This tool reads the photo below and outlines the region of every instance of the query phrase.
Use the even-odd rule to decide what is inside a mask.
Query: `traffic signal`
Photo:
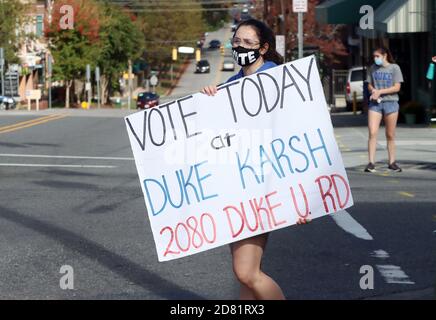
[[[197,62],[201,60],[201,50],[200,49],[196,49],[196,60]]]
[[[177,61],[178,56],[176,55],[178,55],[177,48],[173,48],[172,51],[172,59],[173,61]]]

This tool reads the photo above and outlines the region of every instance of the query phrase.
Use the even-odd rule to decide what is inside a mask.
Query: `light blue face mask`
[[[374,60],[375,64],[379,66],[383,65],[383,58],[377,57],[375,57]]]

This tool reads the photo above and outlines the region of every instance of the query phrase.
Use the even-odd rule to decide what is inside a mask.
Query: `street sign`
[[[308,1],[306,0],[293,0],[293,12],[296,13],[306,13],[308,10]]]
[[[39,111],[39,101],[41,98],[41,90],[28,90],[25,92],[25,96],[28,102],[28,111],[32,110],[31,109],[31,100],[36,100],[36,110]]]
[[[156,86],[158,82],[158,77],[156,75],[152,75],[154,76],[151,76],[150,80],[150,84],[153,86]]]
[[[179,47],[178,50],[179,53],[192,54],[196,51],[195,50],[193,47]]]
[[[276,35],[276,51],[283,57],[285,57],[285,36],[283,35]]]
[[[41,90],[26,90],[25,94],[26,98],[26,99],[37,100],[41,99]]]
[[[18,92],[19,84],[19,73],[17,72],[11,72],[9,71],[5,73],[4,78],[4,95],[12,97],[15,96],[15,97],[19,96],[19,90]]]

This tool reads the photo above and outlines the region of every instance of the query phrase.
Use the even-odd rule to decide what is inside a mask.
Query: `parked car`
[[[145,109],[154,107],[158,105],[159,105],[159,95],[156,94],[151,92],[142,92],[138,94],[137,99],[137,109]]]
[[[201,60],[197,62],[196,67],[196,73],[209,73],[210,71],[210,65],[208,61],[209,60]]]
[[[364,73],[364,67],[354,67],[350,69],[349,68],[348,73],[346,87],[346,99],[347,109],[351,110],[353,102],[353,93],[356,92],[356,100],[360,106],[363,101],[363,81],[367,79],[363,79]]]
[[[0,96],[0,110],[16,109],[16,101],[13,99],[15,98],[4,96]]]
[[[221,46],[221,42],[219,40],[213,39],[215,40],[211,40],[209,43],[209,48],[212,49],[219,49]]]
[[[234,61],[230,60],[225,60],[223,63],[222,67],[222,71],[234,71],[235,69],[235,65]]]

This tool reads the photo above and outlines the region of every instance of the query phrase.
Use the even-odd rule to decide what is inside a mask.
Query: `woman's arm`
[[[395,83],[394,86],[390,87],[391,88],[382,89],[378,90],[380,94],[380,95],[391,94],[398,93],[401,89],[401,83]]]
[[[401,87],[401,83],[395,83],[392,87],[384,89],[379,89],[381,90],[374,89],[371,91],[371,95],[370,99],[373,100],[377,100],[379,99],[381,95],[392,94],[397,93],[400,91]]]

